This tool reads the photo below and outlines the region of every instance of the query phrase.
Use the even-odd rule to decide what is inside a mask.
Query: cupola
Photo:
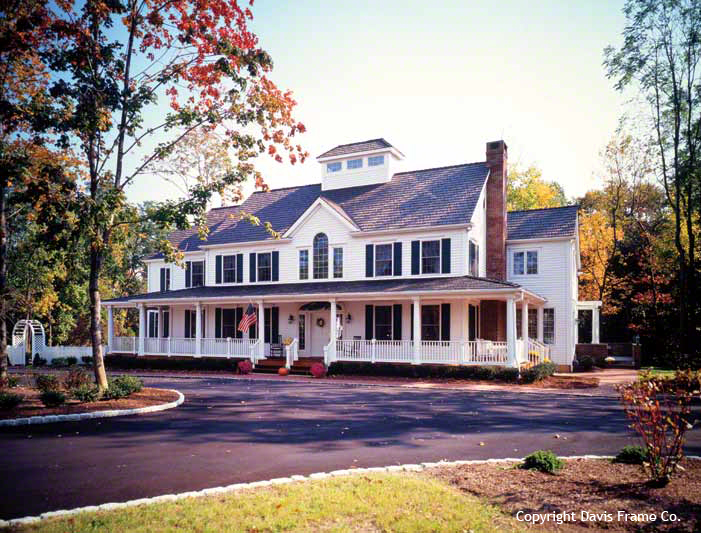
[[[336,146],[316,158],[321,167],[322,183],[322,191],[352,187],[385,183],[391,181],[393,164],[405,157],[402,153],[383,138]]]

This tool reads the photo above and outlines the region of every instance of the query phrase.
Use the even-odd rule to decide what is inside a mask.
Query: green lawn
[[[402,532],[488,532],[492,531],[507,532],[521,530],[514,519],[445,484],[422,475],[404,474],[360,474],[317,481],[307,481],[222,495],[186,499],[175,502],[146,505],[119,510],[94,513],[83,513],[60,519],[53,519],[22,527],[18,531],[61,532],[167,532],[176,531],[217,532],[221,531],[242,532],[315,531],[334,532],[358,531],[369,532],[383,531]]]
[[[646,372],[651,372],[654,376],[669,377],[673,377],[676,371],[677,370],[671,369],[664,369],[657,367],[648,367],[639,369],[639,373]]]

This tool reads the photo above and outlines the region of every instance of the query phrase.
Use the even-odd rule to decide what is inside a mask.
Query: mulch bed
[[[81,403],[67,396],[67,401],[63,406],[51,408],[45,407],[41,402],[39,398],[40,393],[37,389],[25,387],[16,387],[7,391],[24,396],[24,400],[16,407],[10,410],[0,410],[0,419],[22,418],[23,417],[81,413],[117,409],[128,409],[144,407],[172,402],[178,399],[178,395],[174,391],[152,388],[144,388],[139,392],[131,394],[129,397],[116,400],[104,400],[88,403]]]
[[[682,464],[684,471],[679,471],[665,488],[651,488],[646,485],[646,477],[640,466],[611,463],[606,460],[567,460],[565,468],[557,476],[530,470],[521,470],[512,463],[500,463],[469,465],[431,469],[430,474],[466,492],[499,506],[506,512],[516,516],[519,511],[541,514],[571,512],[577,520],[559,524],[551,522],[532,527],[539,531],[581,532],[586,531],[659,531],[690,532],[701,531],[701,460],[685,460]],[[633,521],[618,515],[619,511],[630,514],[653,513],[658,517],[655,521]],[[612,519],[582,520],[581,511],[595,514],[609,513]],[[661,521],[662,511],[675,514],[679,521]]]

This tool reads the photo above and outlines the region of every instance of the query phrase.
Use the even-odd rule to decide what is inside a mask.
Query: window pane
[[[538,255],[537,251],[527,251],[527,274],[538,274]]]
[[[336,172],[341,170],[342,166],[340,162],[336,162],[332,163],[328,163],[327,166],[327,172]]]
[[[422,274],[431,274],[440,273],[440,241],[422,241]]]
[[[378,156],[373,156],[368,158],[368,166],[376,166],[383,165],[384,163],[384,157],[385,156],[382,155]]]
[[[224,308],[222,310],[221,317],[222,321],[221,328],[221,338],[235,338],[238,324],[236,324],[236,308]]]
[[[299,279],[308,279],[309,260],[308,255],[308,250],[299,250]]]
[[[392,244],[384,244],[382,245],[376,245],[375,250],[375,276],[387,276],[392,275]]]
[[[261,253],[257,255],[258,266],[258,281],[271,281],[271,253]]]
[[[314,279],[323,279],[328,278],[328,239],[326,235],[321,232],[314,237],[313,244],[313,275]]]
[[[434,341],[440,340],[440,307],[437,305],[424,305],[421,309],[421,340]]]
[[[392,306],[375,306],[375,339],[380,340],[392,340]]]
[[[204,261],[199,261],[197,262],[191,262],[192,269],[191,276],[191,286],[194,287],[204,286]]]
[[[343,248],[334,248],[334,278],[343,278]]]
[[[517,252],[513,254],[513,275],[524,275],[524,252]]]
[[[351,160],[347,161],[347,168],[349,169],[353,169],[362,168],[363,164],[362,166],[363,160],[361,159],[353,159],[355,160]]]
[[[528,320],[529,338],[533,339],[537,339],[538,335],[537,328],[537,316],[538,312],[537,309],[529,308],[528,313]]]
[[[549,344],[554,344],[555,339],[554,330],[555,324],[555,320],[554,309],[551,308],[543,310],[543,335],[544,343]]]
[[[476,243],[470,241],[469,248],[469,252],[470,256],[469,259],[470,271],[470,275],[475,276],[479,276],[479,248]]]
[[[517,338],[522,338],[522,310],[518,308],[516,310],[516,318],[517,334]]]
[[[298,317],[298,348],[303,351],[306,347],[306,340],[305,315],[301,313]]]
[[[223,276],[223,283],[232,283],[236,281],[236,255],[230,255],[228,256],[223,256],[222,260]]]
[[[148,337],[152,338],[156,338],[159,336],[158,327],[158,320],[159,316],[157,311],[148,311]]]

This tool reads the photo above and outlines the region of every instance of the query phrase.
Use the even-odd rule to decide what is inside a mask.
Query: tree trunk
[[[102,261],[102,253],[99,251],[91,250],[91,257],[89,283],[90,305],[90,313],[91,317],[90,326],[90,330],[92,346],[93,364],[96,382],[100,390],[108,389],[108,385],[102,350],[102,332],[101,309],[101,298],[98,284]]]
[[[0,385],[7,383],[8,377],[7,329],[6,320],[6,262],[7,240],[6,197],[6,178],[4,174],[0,177]]]

